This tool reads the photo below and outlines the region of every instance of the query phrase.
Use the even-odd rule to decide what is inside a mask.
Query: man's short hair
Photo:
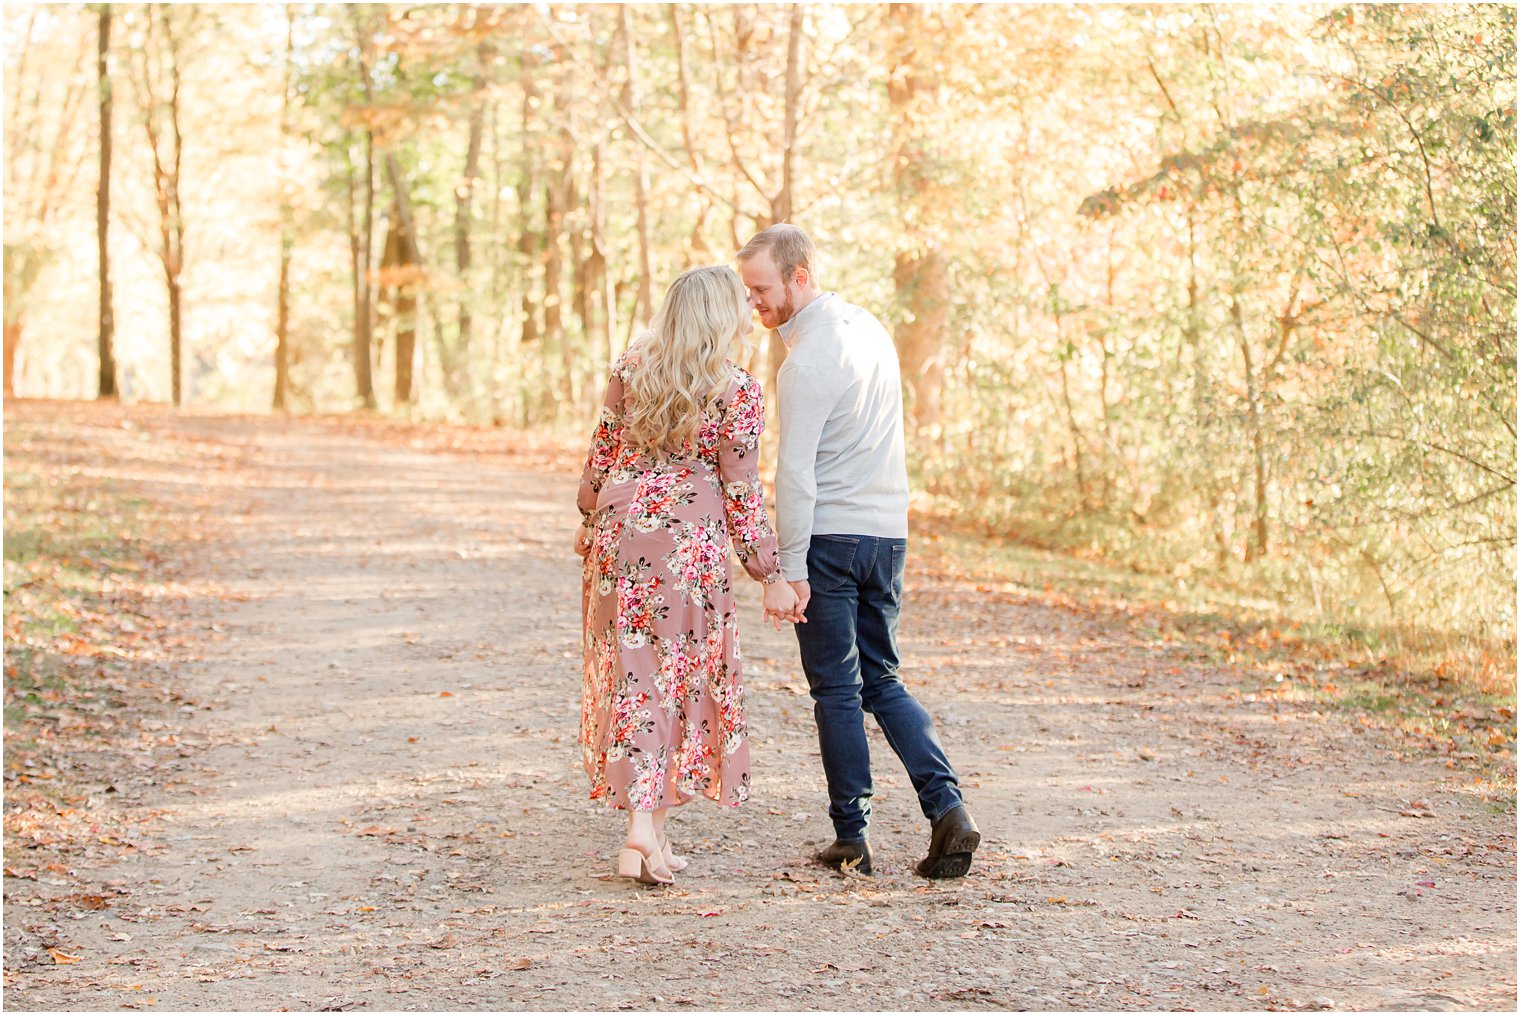
[[[736,255],[740,262],[746,261],[767,248],[783,280],[790,280],[799,266],[807,272],[810,284],[814,284],[816,277],[817,252],[814,243],[802,229],[789,223],[778,223],[763,230],[752,237]]]

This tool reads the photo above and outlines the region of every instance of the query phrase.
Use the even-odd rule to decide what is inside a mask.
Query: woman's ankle
[[[631,816],[625,839],[626,846],[647,853],[653,853],[661,850],[661,840],[649,812],[634,812]]]

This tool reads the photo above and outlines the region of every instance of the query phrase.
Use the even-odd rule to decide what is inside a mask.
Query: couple
[[[584,686],[580,741],[593,797],[630,813],[617,873],[650,884],[670,884],[688,862],[672,851],[665,829],[667,810],[702,795],[735,806],[750,796],[749,754],[735,602],[728,557],[730,539],[749,577],[764,583],[764,614],[773,624],[794,623],[815,713],[836,838],[816,859],[869,875],[873,856],[866,838],[872,783],[863,711],[871,712],[909,774],[931,828],[928,851],[915,870],[931,879],[963,876],[980,839],[929,716],[897,677],[896,631],[906,552],[908,498],[898,360],[890,338],[874,316],[816,285],[814,243],[796,226],[780,223],[754,236],[737,255],[742,277],[726,266],[691,268],[673,282],[651,327],[615,364],[581,481],[576,552],[583,556]],[[789,352],[779,374],[781,437],[777,480],[780,545],[768,519],[758,467],[765,406],[760,384],[731,360],[751,327],[750,310],[779,333]]]

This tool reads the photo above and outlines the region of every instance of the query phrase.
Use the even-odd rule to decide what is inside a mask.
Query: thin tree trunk
[[[4,334],[3,340],[4,370],[4,395],[10,398],[14,393],[15,358],[22,338],[23,322],[18,314],[7,313],[3,326]]]
[[[552,343],[559,343],[563,337],[562,288],[563,255],[561,250],[565,216],[563,180],[562,174],[560,179],[551,179],[545,183],[545,232],[543,254],[544,280],[544,331],[546,339]],[[568,173],[568,167],[561,172]]]
[[[589,279],[589,264],[586,249],[590,223],[580,214],[574,214],[567,226],[566,237],[572,283],[572,305],[583,336],[590,337],[592,330],[591,289]],[[578,210],[583,208],[576,179],[573,174],[567,182],[565,205],[568,210]]]
[[[52,213],[72,190],[73,180],[85,161],[74,156],[73,129],[84,120],[78,113],[91,86],[87,70],[88,36],[79,33],[75,64],[66,74],[68,83],[58,109],[42,110],[49,75],[30,68],[37,23],[52,20],[55,14],[35,9],[27,16],[18,46],[7,45],[7,52],[15,57],[14,74],[9,67],[4,78],[14,83],[5,118],[5,193],[8,210],[15,211],[14,221],[29,222],[31,236],[45,236]],[[22,339],[27,298],[43,265],[43,251],[28,237],[8,233],[4,269],[4,336],[3,387],[6,395],[13,394],[17,353]]]
[[[179,406],[183,405],[183,327],[182,288],[176,276],[168,282],[170,336],[171,340],[171,373],[174,405]]]
[[[1187,309],[1184,332],[1193,356],[1192,385],[1191,397],[1195,427],[1200,439],[1209,440],[1211,424],[1206,411],[1204,400],[1208,379],[1202,355],[1201,330],[1201,312],[1197,266],[1197,249],[1195,208],[1188,206],[1188,275]],[[1207,500],[1216,547],[1216,564],[1222,567],[1231,556],[1228,534],[1225,529],[1222,499],[1219,485],[1212,474],[1206,474],[1203,483],[1203,491]]]
[[[280,217],[281,229],[277,301],[275,363],[275,381],[271,407],[277,410],[286,410],[289,397],[289,363],[290,271],[293,247],[292,212],[289,201],[285,194],[286,181],[281,179]],[[281,113],[280,136],[282,144],[288,140],[294,17],[293,8],[286,4],[287,31]]]
[[[574,178],[575,142],[573,131],[577,97],[574,88],[576,77],[568,68],[562,68],[555,97],[555,115],[559,120],[553,157],[554,165],[545,183],[545,233],[543,245],[544,282],[544,328],[547,342],[559,351],[560,363],[559,408],[569,409],[576,404],[578,374],[573,347],[565,326],[565,256],[568,245],[567,218],[575,188]],[[555,53],[561,65],[566,61],[566,53],[560,50]]]
[[[470,354],[473,327],[472,312],[473,291],[470,278],[472,263],[471,237],[472,221],[472,205],[476,180],[479,175],[479,163],[484,128],[485,104],[482,97],[490,48],[488,44],[482,43],[478,50],[480,68],[475,81],[477,97],[471,109],[467,150],[463,174],[456,192],[455,227],[455,265],[461,293],[457,311],[458,323],[458,337],[453,363],[445,363],[445,372],[451,391],[456,388],[455,377],[458,365],[463,364],[468,385]]]
[[[113,399],[118,396],[116,369],[114,358],[114,327],[109,252],[110,192],[112,144],[112,88],[109,72],[109,58],[111,23],[111,9],[109,4],[100,4],[98,18],[98,34],[97,71],[99,114],[99,175],[96,206],[98,260],[98,341],[99,363],[98,398]],[[12,349],[7,328],[5,377],[8,394],[10,386]]]
[[[1059,359],[1062,401],[1071,438],[1080,506],[1086,511],[1089,501],[1085,463],[1083,453],[1084,437],[1077,422],[1069,389],[1068,372],[1068,357],[1063,347]],[[1064,317],[1058,305],[1055,312],[1058,345],[1065,346],[1064,327]]]
[[[592,188],[590,198],[591,232],[591,250],[589,271],[600,308],[600,321],[602,328],[603,352],[609,364],[616,358],[615,342],[617,310],[615,294],[608,267],[607,255],[605,179],[604,165],[605,155],[605,142],[599,140],[593,151]]]
[[[791,221],[793,206],[795,152],[802,80],[802,41],[804,22],[804,10],[802,4],[791,4],[789,10],[789,30],[785,87],[784,121],[782,127],[783,145],[779,187],[770,200],[770,224]],[[786,357],[786,348],[778,332],[771,331],[766,383],[771,391],[775,389],[780,368]]]
[[[417,298],[415,285],[409,282],[398,286],[396,305],[396,319],[397,319],[394,403],[398,407],[412,404],[414,395],[414,370],[416,355],[417,313]]]
[[[180,199],[180,174],[182,163],[183,140],[179,122],[181,77],[178,44],[170,14],[165,13],[162,5],[151,5],[147,17],[147,35],[143,50],[142,84],[145,98],[146,114],[143,121],[151,148],[156,202],[159,213],[160,259],[165,278],[169,310],[170,373],[172,400],[175,406],[183,405],[183,316],[181,279],[185,228]],[[154,85],[155,72],[150,63],[159,57],[159,34],[168,57],[169,91],[163,107],[167,114],[168,156],[166,163],[161,143],[160,105]]]
[[[639,256],[638,303],[634,311],[635,319],[642,313],[645,320],[653,316],[652,277],[653,273],[648,215],[648,176],[644,147],[636,146],[634,154],[634,194]],[[634,44],[629,13],[630,5],[619,5],[619,23],[624,45],[624,57],[626,76],[622,90],[622,104],[633,118],[638,119],[640,98],[637,83],[637,73]]]
[[[276,410],[285,410],[288,406],[290,391],[289,373],[290,355],[289,332],[291,249],[287,233],[282,238],[278,277],[275,364],[275,382],[271,406]]]
[[[393,227],[396,232],[399,262],[395,265],[401,275],[397,282],[396,316],[397,320],[394,399],[397,406],[411,404],[414,396],[414,371],[416,352],[417,297],[422,261],[407,187],[394,154],[387,152],[384,158],[386,173],[393,192]]]
[[[566,186],[568,176],[571,171],[568,158],[564,158],[565,166],[545,183],[545,231],[543,251],[544,283],[544,332],[547,343],[559,349],[562,369],[561,393],[566,403],[574,404],[574,363],[563,321],[563,261],[562,244],[564,231]]]
[[[672,3],[667,6],[676,51],[678,82],[677,98],[680,111],[683,146],[693,174],[699,178],[704,176],[693,135],[690,90],[690,78],[686,44],[686,35],[679,4]],[[699,260],[709,260],[712,251],[705,237],[706,220],[712,208],[711,198],[704,193],[702,205],[695,217],[690,238],[691,253]]]
[[[354,349],[354,364],[356,372],[357,395],[365,409],[374,409],[376,405],[373,383],[372,358],[373,335],[371,283],[369,279],[372,253],[374,182],[373,132],[367,129],[364,134],[363,189],[355,283],[356,287],[356,307]]]
[[[1265,439],[1261,405],[1261,387],[1263,380],[1256,367],[1240,303],[1240,280],[1238,274],[1231,279],[1230,312],[1242,356],[1247,391],[1248,413],[1253,460],[1254,484],[1253,536],[1247,547],[1245,561],[1250,563],[1265,556],[1268,550],[1268,502]],[[1247,229],[1243,203],[1237,190],[1233,195],[1236,224],[1243,239]]]
[[[1246,562],[1250,563],[1263,557],[1268,549],[1268,525],[1267,474],[1264,431],[1260,403],[1259,379],[1254,365],[1252,352],[1243,319],[1243,314],[1237,293],[1231,295],[1231,319],[1237,334],[1245,371],[1254,471],[1254,499],[1253,538],[1247,547]]]
[[[804,32],[804,5],[795,3],[790,5],[788,48],[785,84],[785,103],[781,176],[779,191],[772,203],[772,217],[775,222],[790,222],[793,214],[794,169],[802,80],[802,55],[801,48]]]
[[[351,251],[354,275],[354,319],[353,360],[356,384],[356,396],[364,409],[373,410],[376,406],[373,382],[372,350],[373,344],[372,293],[369,278],[372,262],[375,177],[374,164],[374,134],[372,128],[366,128],[363,134],[363,190],[357,235],[351,230]],[[354,30],[358,59],[359,82],[367,104],[372,101],[368,65],[365,56],[369,42],[368,33],[357,8],[352,6],[348,9]]]
[[[920,43],[932,37],[925,31],[923,8],[915,4],[895,3],[890,6],[894,57],[887,88],[891,111],[894,186],[900,203],[902,222],[911,224],[901,232],[907,246],[895,254],[893,274],[897,300],[904,312],[894,336],[902,363],[902,375],[910,396],[908,408],[913,425],[920,432],[939,426],[942,416],[943,346],[949,315],[950,297],[946,262],[937,240],[921,225],[931,216],[919,207],[926,202],[930,187],[923,149],[933,141],[911,125],[921,121],[918,108],[924,102],[923,93],[933,92],[932,68],[922,65]]]
[[[1114,479],[1113,472],[1121,467],[1125,457],[1117,447],[1112,424],[1109,390],[1113,356],[1109,346],[1109,330],[1106,326],[1098,329],[1097,336],[1100,354],[1100,427],[1101,437],[1100,454],[1101,506],[1105,508],[1113,502]],[[1116,268],[1114,262],[1114,243],[1118,227],[1117,221],[1110,229],[1106,247],[1106,274],[1105,303],[1111,321],[1115,314],[1115,296]]]
[[[172,283],[170,287],[170,325],[175,361],[175,405],[182,405],[184,398],[182,375],[183,369],[183,285],[185,221],[183,213],[181,180],[182,174],[183,139],[180,120],[181,71],[177,40],[165,16],[166,36],[170,44],[171,66],[171,91],[169,109],[172,150],[172,174],[171,178],[173,251]]]
[[[379,304],[390,309],[389,316],[396,324],[394,404],[399,407],[411,404],[413,389],[413,374],[416,346],[417,303],[414,278],[416,270],[411,243],[407,236],[407,221],[400,209],[399,191],[393,191],[393,199],[379,273],[383,281],[379,289]]]
[[[521,342],[525,344],[539,341],[538,307],[533,294],[533,270],[539,247],[539,235],[533,226],[532,205],[537,183],[534,157],[535,145],[522,144],[522,164],[517,183],[519,230],[518,246],[520,271],[518,280],[521,290]],[[530,78],[533,68],[525,55],[524,60],[522,116],[522,138],[534,137],[532,109],[540,94]]]

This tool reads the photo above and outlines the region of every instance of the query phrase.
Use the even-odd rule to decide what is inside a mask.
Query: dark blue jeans
[[[932,718],[899,680],[896,638],[906,554],[905,539],[829,534],[812,536],[807,559],[811,592],[805,623],[796,625],[802,664],[810,686],[830,800],[829,814],[840,842],[863,841],[869,820],[872,780],[863,712],[872,712],[888,743],[907,770],[925,816],[932,822],[963,802],[956,777],[936,734]]]

